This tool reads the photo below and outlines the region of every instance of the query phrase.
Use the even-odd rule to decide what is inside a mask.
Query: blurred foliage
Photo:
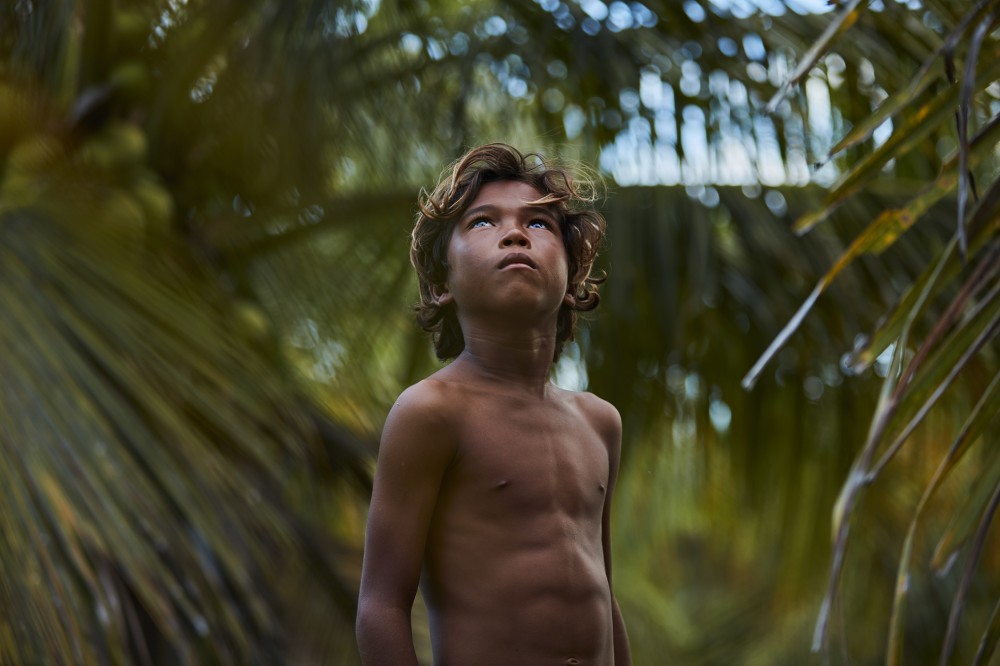
[[[414,288],[405,248],[416,192],[467,145],[497,138],[597,163],[624,182],[670,183],[684,188],[611,188],[605,265],[611,276],[601,310],[555,369],[558,380],[611,398],[625,417],[625,459],[616,510],[616,584],[639,663],[870,663],[990,662],[1000,632],[997,536],[989,534],[1000,486],[997,428],[1000,187],[998,181],[997,1],[843,2],[825,14],[803,12],[795,2],[705,2],[268,0],[9,0],[0,5],[0,341],[0,433],[4,486],[0,510],[0,663],[353,663],[351,616],[368,477],[381,420],[398,390],[434,369],[430,346],[408,319]],[[835,537],[829,586],[820,579],[832,556],[826,538],[831,510]],[[811,625],[821,608],[815,642],[824,656],[810,657]],[[773,338],[764,356],[740,388],[738,378]]]

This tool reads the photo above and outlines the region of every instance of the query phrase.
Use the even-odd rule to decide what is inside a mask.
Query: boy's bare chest
[[[464,502],[481,514],[497,513],[497,519],[511,515],[525,517],[535,513],[550,513],[556,511],[578,518],[598,518],[603,506],[608,481],[609,465],[606,445],[582,415],[564,406],[526,403],[479,404],[470,409],[463,418],[459,428],[459,452],[445,482],[448,493],[456,502]]]

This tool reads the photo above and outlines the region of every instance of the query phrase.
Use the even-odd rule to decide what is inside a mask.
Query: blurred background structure
[[[354,664],[353,604],[368,491],[381,421],[399,390],[435,369],[430,343],[409,315],[417,293],[406,253],[417,193],[468,146],[495,140],[600,166],[608,184],[609,240],[601,261],[609,276],[601,306],[554,369],[559,385],[596,392],[619,406],[626,426],[615,519],[615,582],[638,664],[996,664],[1000,624],[1000,537],[992,527],[1000,494],[1000,349],[1000,1],[612,0],[2,0],[0,15],[0,664]]]

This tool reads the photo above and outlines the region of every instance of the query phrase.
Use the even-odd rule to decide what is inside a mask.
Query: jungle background
[[[381,423],[399,390],[437,368],[428,339],[411,320],[416,288],[406,254],[417,194],[467,147],[494,139],[598,167],[607,185],[604,299],[553,370],[557,384],[595,392],[619,406],[626,428],[614,519],[615,584],[637,664],[998,664],[1000,551],[992,524],[1000,494],[998,447],[1000,293],[1000,46],[998,1],[590,0],[1,0],[0,31],[0,664],[354,664],[353,614],[367,501]],[[425,660],[429,645],[418,602],[414,637]]]

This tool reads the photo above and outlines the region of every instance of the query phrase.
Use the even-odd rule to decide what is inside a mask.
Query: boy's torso
[[[456,454],[441,483],[427,542],[422,587],[430,614],[436,664],[604,664],[612,662],[611,598],[602,548],[602,520],[609,475],[608,443],[599,434],[594,412],[608,406],[592,395],[570,393],[553,388],[544,398],[505,395],[485,386],[431,380],[449,408],[448,427],[456,438]]]

